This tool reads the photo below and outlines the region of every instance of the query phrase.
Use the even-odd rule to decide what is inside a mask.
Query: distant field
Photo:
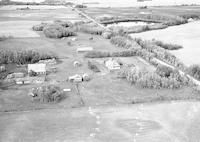
[[[90,7],[86,9],[83,9],[83,11],[94,18],[102,17],[107,16],[107,17],[112,16],[117,16],[129,18],[133,17],[135,15],[149,15],[153,14],[158,15],[172,15],[176,16],[189,15],[195,14],[197,15],[199,14],[200,16],[200,6],[169,6],[167,7],[148,7],[147,9],[133,8],[94,8]]]
[[[200,50],[200,46],[199,48],[200,42],[200,32],[199,34],[200,28],[200,22],[198,21],[194,22],[192,22],[188,24],[172,27],[167,28],[167,29],[153,31],[143,32],[145,33],[132,34],[131,33],[132,37],[140,37],[144,39],[151,39],[155,38],[156,39],[161,40],[168,43],[173,43],[178,44],[183,46],[183,48],[175,51],[171,51],[171,53],[172,53],[187,65],[198,64],[200,64],[200,55],[199,57]]]
[[[141,2],[137,2],[137,0],[76,0],[73,2],[80,3],[93,3],[93,4],[87,4],[88,6],[93,7],[128,7],[141,6],[145,5],[150,6],[160,6],[165,5],[163,6],[173,5],[190,4],[200,4],[200,1],[198,0],[152,0]],[[94,4],[95,3],[94,2],[98,3],[99,4]]]
[[[82,18],[69,8],[68,8],[64,6],[49,6],[45,5],[39,6],[23,6],[18,5],[14,6],[13,5],[11,6],[4,6],[0,7],[0,21],[20,20],[41,21],[52,21],[57,19],[62,20],[81,20]],[[27,10],[17,10],[17,8],[25,8],[27,7],[31,8]]]
[[[18,37],[22,38],[23,37],[39,37],[39,34],[38,34],[32,30],[32,26],[36,24],[38,24],[41,22],[37,21],[3,21],[5,22],[0,22],[0,36],[5,36]]]
[[[29,7],[31,9],[36,9],[34,10],[38,9],[36,10],[40,9],[44,10],[45,9],[54,9],[67,8],[64,6],[57,6],[43,5],[8,5],[0,7],[0,10],[16,10],[18,8],[25,8]]]

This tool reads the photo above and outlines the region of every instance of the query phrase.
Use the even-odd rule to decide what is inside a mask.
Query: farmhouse
[[[43,63],[39,64],[28,64],[28,74],[32,71],[38,74],[41,74],[46,75],[46,64],[41,64]]]
[[[112,70],[116,70],[120,69],[120,65],[119,64],[116,60],[112,59],[110,59],[106,61],[105,64],[108,69],[112,71]]]

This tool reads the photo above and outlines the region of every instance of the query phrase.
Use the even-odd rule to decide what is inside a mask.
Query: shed
[[[28,73],[30,73],[32,71],[37,73],[38,74],[42,74],[46,75],[46,64],[41,63],[39,64],[28,64]]]
[[[86,52],[93,51],[93,47],[80,47],[79,49],[78,47],[76,51],[79,53],[82,52]]]
[[[82,82],[82,76],[77,74],[73,76],[70,76],[68,80],[71,82]]]

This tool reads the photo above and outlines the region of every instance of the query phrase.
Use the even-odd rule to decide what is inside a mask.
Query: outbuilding
[[[115,70],[119,70],[120,69],[120,65],[119,64],[116,60],[112,59],[110,59],[106,61],[105,64],[106,66],[110,71]]]
[[[38,75],[42,75],[40,74],[45,75],[46,75],[46,64],[42,63],[38,64],[28,64],[28,75],[31,71],[37,73]]]
[[[79,47],[81,48],[77,48],[76,52],[77,50],[77,53],[86,52],[93,51],[93,47]]]

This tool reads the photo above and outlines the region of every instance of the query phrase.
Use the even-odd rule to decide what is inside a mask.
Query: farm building
[[[80,47],[82,48],[77,48],[76,52],[77,50],[77,53],[84,52],[93,51],[93,47]]]
[[[28,64],[28,73],[29,75],[31,71],[32,73],[32,71],[38,74],[41,74],[46,75],[46,64],[40,63],[42,64]]]
[[[112,59],[110,59],[105,62],[106,67],[110,70],[116,70],[120,69],[120,65],[119,64],[116,60]]]
[[[73,76],[71,76],[67,79],[71,82],[82,82],[82,76],[77,74]]]

